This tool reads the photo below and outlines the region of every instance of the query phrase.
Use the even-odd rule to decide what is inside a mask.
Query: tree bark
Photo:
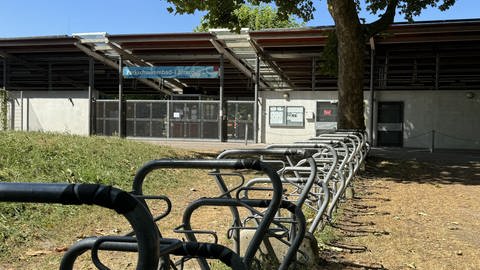
[[[339,129],[365,129],[364,115],[363,88],[364,66],[364,48],[365,44],[362,26],[359,20],[355,4],[353,0],[328,0],[328,8],[331,15],[335,22],[336,28],[335,27],[338,43],[338,106],[338,122],[337,124]]]

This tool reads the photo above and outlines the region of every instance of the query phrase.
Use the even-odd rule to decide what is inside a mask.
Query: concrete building
[[[278,29],[259,31],[243,30],[239,35],[223,30],[214,30],[209,33],[151,34],[145,35],[109,35],[105,33],[86,33],[67,36],[0,39],[0,81],[8,93],[8,127],[12,129],[62,132],[85,135],[94,134],[176,140],[248,140],[270,143],[292,142],[308,138],[336,126],[337,88],[335,78],[323,75],[321,68],[323,62],[322,54],[330,27]],[[420,148],[480,149],[480,51],[480,20],[419,22],[414,24],[395,24],[366,44],[364,92],[366,126],[374,145]],[[205,66],[218,68],[218,78],[123,78],[122,67],[181,67]]]

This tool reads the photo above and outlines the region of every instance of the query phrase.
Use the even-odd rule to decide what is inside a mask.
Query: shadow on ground
[[[370,253],[369,246],[353,246],[349,244],[350,240],[360,237],[372,236],[381,238],[387,236],[390,232],[380,229],[381,225],[368,220],[376,220],[372,217],[385,216],[390,216],[394,219],[394,215],[376,208],[382,204],[391,200],[386,196],[388,185],[382,184],[382,181],[393,181],[397,183],[408,184],[412,183],[438,186],[445,185],[480,185],[480,156],[477,151],[464,153],[454,152],[431,153],[425,152],[420,153],[413,151],[396,149],[392,150],[386,149],[376,150],[368,158],[365,171],[360,173],[361,181],[355,181],[355,197],[346,201],[341,207],[341,212],[336,221],[332,226],[338,239],[325,245],[325,249],[321,253],[323,260],[322,269],[334,270],[339,269],[386,269],[380,262],[372,261],[367,262],[353,261],[348,254],[357,253]],[[370,179],[377,184],[372,185]],[[405,269],[409,269],[408,264]]]
[[[464,160],[454,161],[447,163],[445,161],[439,162],[434,160],[428,161],[407,160],[393,159],[385,159],[377,156],[373,156],[368,158],[366,171],[364,176],[368,178],[386,178],[384,179],[405,183],[414,182],[428,184],[451,184],[480,185],[480,161],[468,161]]]

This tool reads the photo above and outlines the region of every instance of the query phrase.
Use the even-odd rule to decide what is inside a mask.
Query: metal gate
[[[202,139],[220,139],[219,128],[219,101],[189,101],[183,100],[181,101],[169,101],[169,138]]]
[[[227,139],[231,141],[238,140],[245,140],[246,136],[248,140],[254,140],[254,127],[253,123],[254,109],[254,101],[227,101]]]
[[[379,102],[378,108],[377,139],[378,137],[377,146],[384,146],[403,147],[403,102]]]
[[[211,139],[220,140],[219,127],[219,101],[177,100],[131,100],[126,102],[126,136],[131,137],[182,139]],[[96,100],[96,134],[110,136],[118,134],[118,100]]]

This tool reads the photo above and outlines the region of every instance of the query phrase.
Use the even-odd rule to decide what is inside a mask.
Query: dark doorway
[[[316,119],[315,126],[316,132],[316,136],[326,132],[330,132],[337,128],[337,112],[338,110],[336,102],[327,102],[317,101]]]
[[[378,139],[377,144],[378,146],[401,147],[403,146],[403,102],[379,102],[378,108],[377,135]]]

